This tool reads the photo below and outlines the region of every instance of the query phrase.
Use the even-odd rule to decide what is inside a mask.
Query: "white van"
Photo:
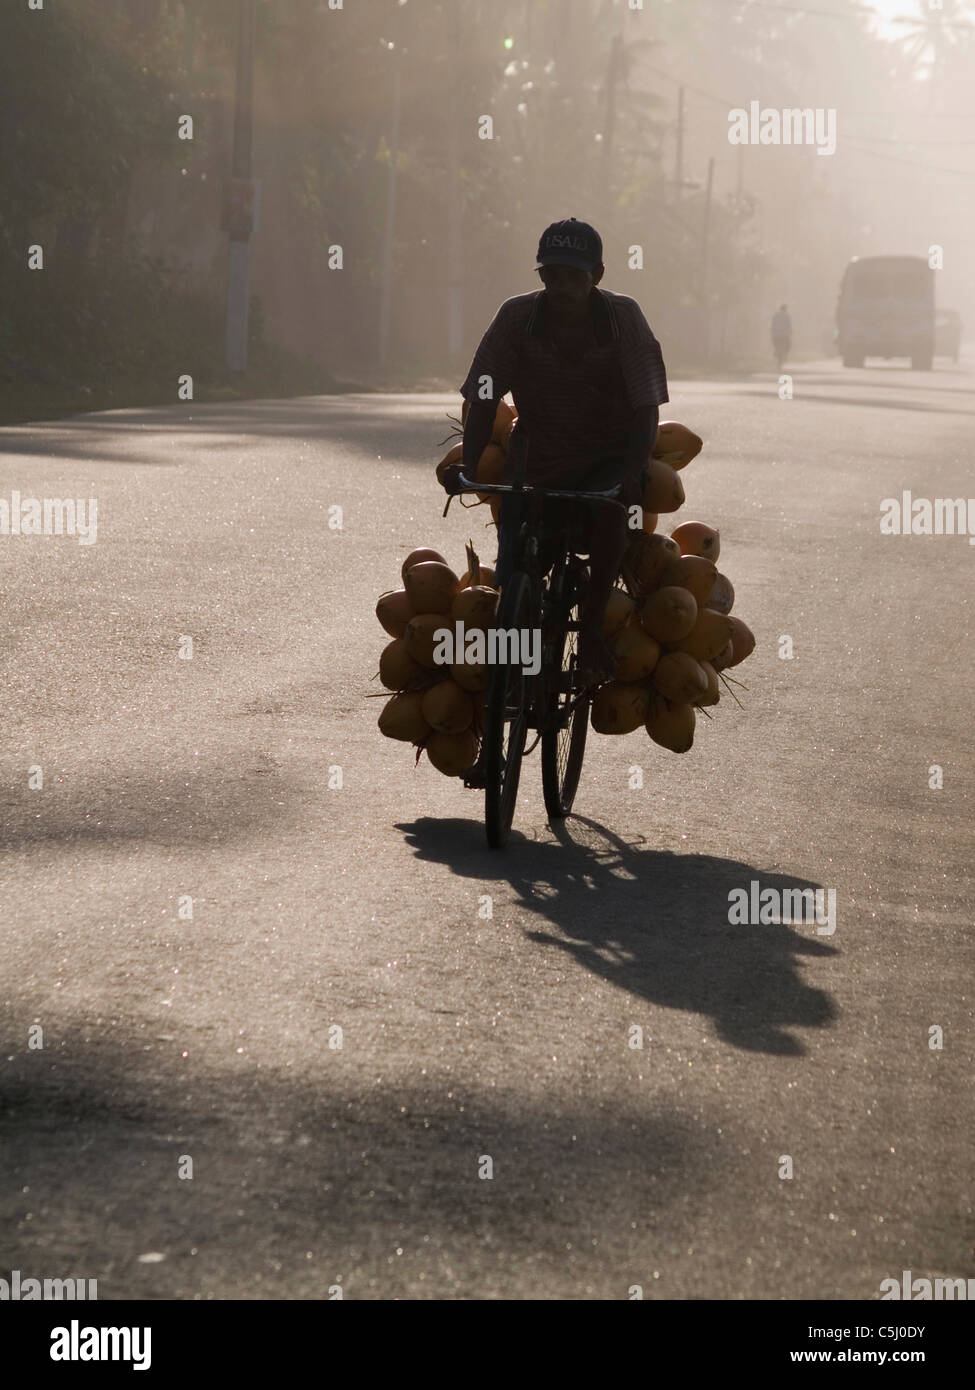
[[[836,315],[839,349],[845,367],[862,367],[866,356],[910,357],[912,369],[931,370],[935,348],[934,273],[925,258],[908,256],[878,256],[853,259],[847,267],[842,280]]]

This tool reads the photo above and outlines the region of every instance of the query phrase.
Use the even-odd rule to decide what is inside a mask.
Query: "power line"
[[[941,21],[917,19],[906,17],[895,17],[885,22],[895,24],[910,25],[916,28],[975,30],[975,24],[965,21],[939,20]]]
[[[975,113],[916,112],[902,109],[889,111],[866,111],[844,112],[841,107],[838,112],[845,118],[858,119],[862,117],[874,117],[888,119],[911,119],[936,117],[957,120],[975,120]],[[643,64],[646,70],[666,79],[680,87],[730,110],[738,107],[741,102],[701,89],[668,71],[649,64]],[[911,143],[951,144],[974,143],[975,142],[950,140],[952,141],[925,141]],[[881,139],[889,137],[862,137],[872,139]]]
[[[846,112],[845,115],[852,118],[867,117],[878,117],[890,119],[901,118],[919,119],[938,118],[960,120],[975,120],[975,112],[968,113],[926,112],[900,109],[895,111],[882,111],[884,110]]]
[[[975,177],[975,171],[946,168],[908,159],[882,151],[873,150],[863,145],[864,141],[885,139],[885,137],[845,137],[844,143],[856,147],[859,143],[862,147],[859,152],[868,154],[876,158],[884,158],[926,170],[933,173],[944,173],[969,178]],[[736,108],[736,103],[728,99],[689,84],[662,69],[647,65],[648,70],[667,78],[675,83],[698,95],[715,102],[729,110]],[[975,143],[966,141],[951,142],[915,142],[905,141],[904,143],[958,144]],[[874,113],[892,116],[906,114],[902,113]],[[862,115],[868,113],[856,113]]]
[[[887,23],[908,24],[918,28],[925,27],[946,29],[975,30],[975,24],[969,21],[913,19],[909,17],[900,17],[888,20],[871,6],[848,6],[843,10],[828,10],[811,7],[789,6],[778,4],[771,0],[705,0],[705,3],[719,3],[732,4],[745,10],[757,8],[770,9],[782,14],[808,14],[848,21],[860,18],[870,18]]]
[[[862,147],[859,152],[869,154],[871,158],[880,158],[902,163],[909,166],[923,169],[928,172],[949,174],[969,178],[975,178],[975,170],[952,169],[941,166],[936,166],[884,152]],[[857,137],[846,137],[845,143],[855,148],[860,142]]]
[[[646,69],[675,83],[676,85],[714,102],[731,109],[736,106],[736,102],[701,89],[689,83],[667,71],[645,63]]]
[[[965,145],[975,145],[975,139],[919,140],[911,139],[903,136],[893,137],[887,137],[876,135],[860,135],[853,137],[847,137],[865,141],[900,144],[909,147],[925,145],[939,147]]]
[[[756,8],[772,9],[779,13],[812,14],[847,21],[859,16],[880,18],[870,6],[847,6],[845,10],[828,10],[810,7],[787,6],[773,3],[773,0],[705,0],[706,3],[729,3],[746,10]]]

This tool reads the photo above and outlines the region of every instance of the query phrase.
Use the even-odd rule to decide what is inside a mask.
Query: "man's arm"
[[[633,477],[638,479],[643,471],[648,468],[650,457],[657,435],[659,416],[659,407],[655,404],[638,407],[634,412],[625,454],[624,477]]]
[[[478,462],[491,437],[498,404],[510,388],[517,361],[516,342],[516,319],[523,310],[517,309],[522,300],[517,298],[502,303],[481,340],[461,389],[469,407],[464,429],[462,463],[464,475],[474,480]],[[484,399],[481,393],[486,388],[490,389],[490,398]]]
[[[490,442],[498,403],[493,399],[483,400],[476,397],[470,401],[463,437],[463,471],[466,477],[472,480],[476,478],[477,464],[486,446]]]
[[[628,399],[633,411],[631,430],[626,450],[626,476],[634,478],[639,486],[641,472],[648,468],[650,456],[656,440],[659,422],[659,407],[669,399],[664,365],[659,345],[639,306],[633,300],[625,300],[620,305],[621,349],[621,364]]]

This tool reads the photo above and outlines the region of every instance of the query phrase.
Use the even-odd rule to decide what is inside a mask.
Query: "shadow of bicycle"
[[[800,972],[804,957],[832,957],[839,951],[817,934],[815,925],[729,925],[729,893],[758,879],[763,889],[816,889],[819,885],[734,860],[653,849],[642,837],[630,844],[596,821],[576,815],[551,826],[552,840],[531,840],[515,832],[504,853],[491,853],[484,846],[482,825],[472,821],[423,818],[400,826],[419,858],[446,865],[460,876],[494,882],[501,878],[517,893],[519,905],[540,923],[527,933],[534,942],[571,955],[581,966],[626,991],[660,1006],[710,1016],[720,1037],[739,1048],[782,1055],[804,1055],[806,1048],[793,1030],[827,1027],[837,1011],[826,991],[807,984]]]

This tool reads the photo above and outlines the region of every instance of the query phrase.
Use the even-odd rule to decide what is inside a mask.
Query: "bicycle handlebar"
[[[623,505],[616,500],[621,490],[622,484],[618,484],[607,490],[588,492],[573,490],[553,489],[531,485],[493,484],[471,481],[461,471],[457,477],[462,486],[458,489],[458,493],[469,492],[502,494],[509,493],[522,493],[542,496],[561,497],[575,499],[611,502],[615,505]]]

